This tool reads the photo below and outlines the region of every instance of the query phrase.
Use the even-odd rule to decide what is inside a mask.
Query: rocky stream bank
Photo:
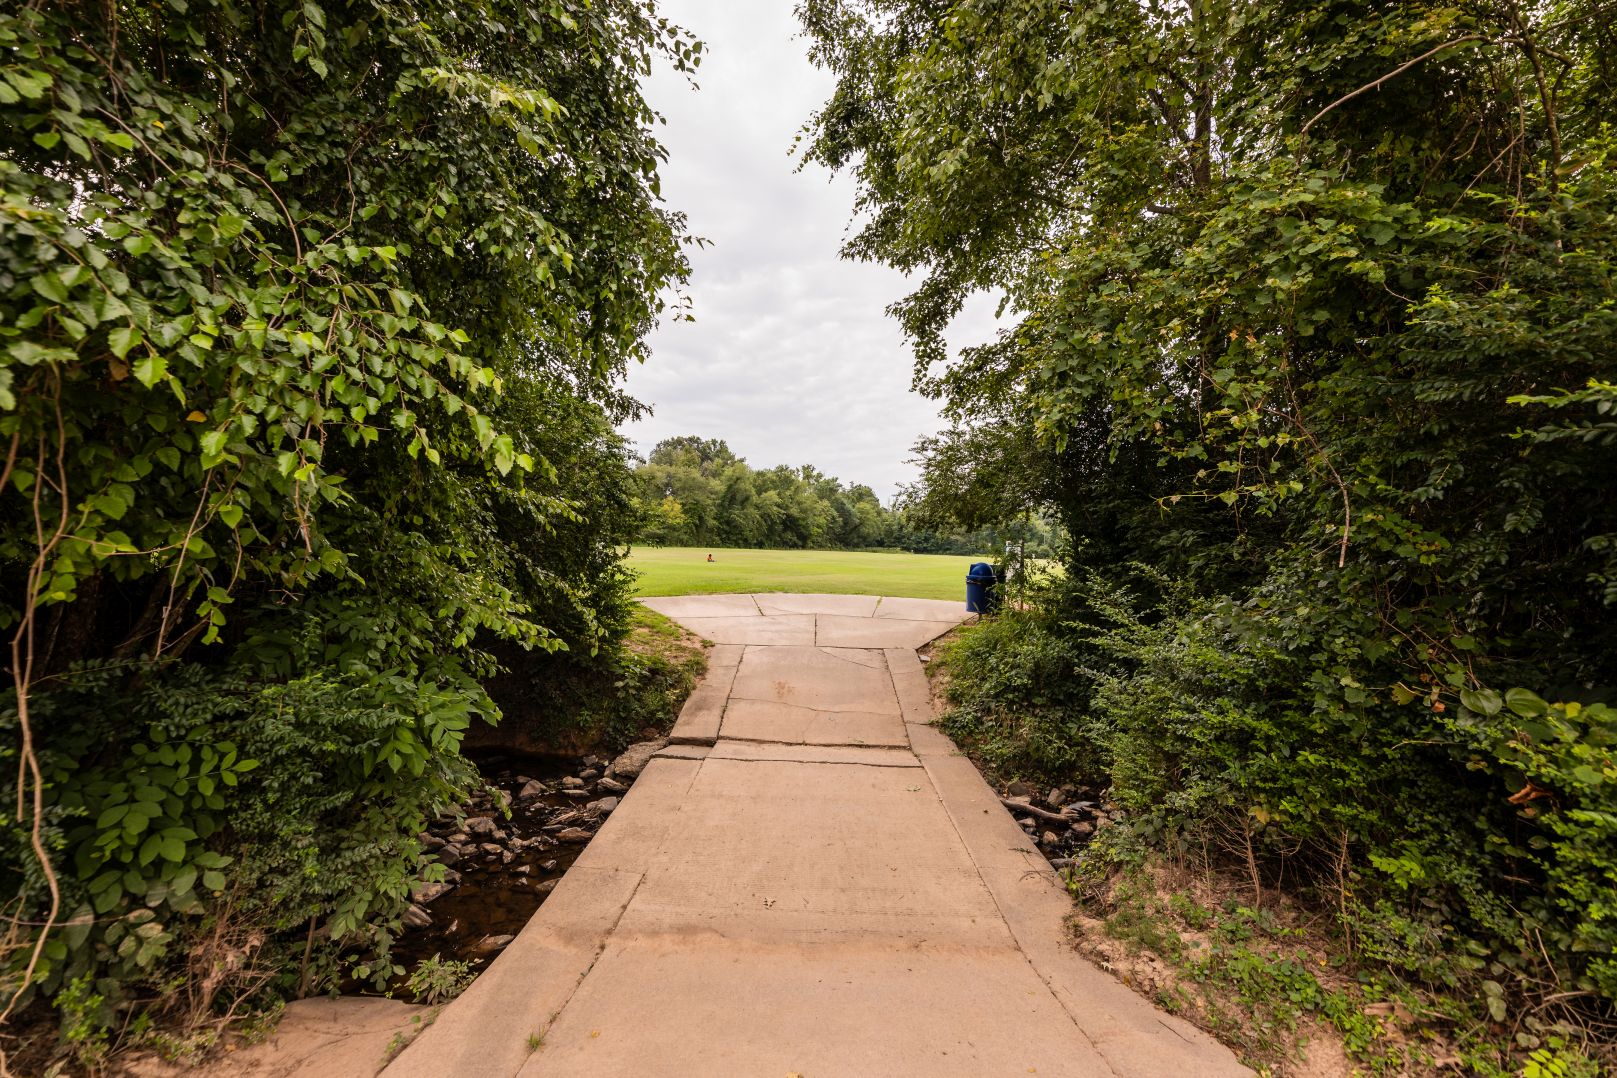
[[[407,971],[395,981],[394,991],[408,997],[408,977],[427,959],[465,962],[476,973],[511,942],[561,880],[664,740],[638,742],[611,759],[593,755],[571,758],[483,755],[477,760],[487,786],[458,811],[440,816],[422,835],[426,864],[445,865],[443,881],[417,883],[405,921],[406,932],[394,947],[394,960]]]
[[[1083,786],[1065,785],[1051,789],[1041,795],[1029,783],[1014,781],[997,787],[1001,802],[1054,868],[1059,871],[1071,867],[1075,853],[1095,836],[1099,830],[1123,819],[1123,810],[1107,802],[1098,792]]]

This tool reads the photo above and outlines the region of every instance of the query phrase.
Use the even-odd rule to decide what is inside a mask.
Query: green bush
[[[950,736],[971,747],[974,754],[1006,777],[1063,782],[1075,777],[1094,782],[1106,775],[1109,758],[1104,740],[1088,722],[1088,704],[1094,676],[1088,669],[1098,656],[1064,631],[1059,616],[1036,606],[1025,610],[1010,610],[964,630],[938,653],[947,676],[947,699],[952,706],[941,723]]]
[[[381,981],[392,970],[385,957],[422,857],[417,835],[432,816],[463,799],[477,777],[454,749],[474,713],[460,692],[432,692],[390,677],[315,674],[265,682],[184,665],[168,670],[145,668],[132,688],[127,667],[103,664],[77,669],[59,690],[39,697],[35,716],[51,729],[70,732],[50,740],[40,757],[52,787],[50,841],[60,855],[67,925],[47,946],[31,991],[48,992],[88,976],[108,1002],[121,1003],[163,984],[225,917],[259,932],[283,991],[297,988],[297,964],[287,957],[302,941],[288,935],[286,949],[275,945],[274,935],[320,921],[325,949],[346,950]],[[3,836],[11,863],[25,865],[25,834],[13,821]]]
[[[1366,682],[1392,685],[1379,691],[1348,683],[1320,684],[1320,662],[1341,661],[1347,637],[1299,638],[1297,622],[1261,605],[1196,598],[1155,571],[1135,566],[1118,585],[1090,572],[1061,583],[1044,599],[1047,608],[1088,611],[1076,622],[1033,610],[1006,614],[966,633],[947,653],[953,711],[944,722],[1000,769],[1053,781],[1074,778],[1105,787],[1131,820],[1087,855],[1104,863],[1112,846],[1140,843],[1174,850],[1207,849],[1258,875],[1262,887],[1282,881],[1340,915],[1340,929],[1360,955],[1430,983],[1507,981],[1524,993],[1545,976],[1573,989],[1613,998],[1613,895],[1617,893],[1617,814],[1616,711],[1602,704],[1546,703],[1530,692],[1434,689],[1418,696],[1400,688],[1395,667],[1358,666]]]
[[[326,984],[343,972],[385,979],[390,941],[419,859],[416,835],[427,817],[460,797],[476,777],[458,750],[469,725],[499,718],[484,685],[497,672],[496,646],[559,672],[614,657],[629,616],[620,556],[635,517],[627,446],[613,428],[640,407],[620,389],[670,286],[686,275],[682,219],[657,197],[658,146],[641,80],[656,56],[689,71],[696,45],[637,0],[541,7],[514,0],[465,5],[326,0],[295,4],[61,0],[0,11],[0,620],[15,645],[1,713],[4,797],[23,811],[0,826],[0,886],[11,925],[0,960],[0,1015],[29,999],[67,990],[61,1013],[71,1032],[93,1018],[150,1032],[142,1007],[206,1019],[215,1002]]]

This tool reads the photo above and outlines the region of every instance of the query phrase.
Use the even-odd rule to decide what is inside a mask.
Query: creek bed
[[[433,823],[424,836],[428,859],[441,859],[448,865],[447,888],[419,887],[406,929],[393,946],[393,960],[406,970],[390,984],[391,993],[408,999],[407,979],[422,961],[435,957],[468,962],[473,972],[480,972],[521,931],[576,860],[633,779],[629,776],[607,777],[610,761],[593,757],[539,757],[504,754],[472,754],[486,782],[497,794],[479,793],[464,809],[464,816],[447,816]]]

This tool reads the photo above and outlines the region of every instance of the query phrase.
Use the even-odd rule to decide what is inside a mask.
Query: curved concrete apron
[[[709,673],[682,711],[670,745],[655,757],[572,869],[515,941],[384,1073],[387,1078],[606,1076],[831,1076],[946,1075],[1198,1076],[1247,1074],[1226,1048],[1089,965],[1063,941],[1070,902],[1047,865],[972,766],[931,723],[928,684],[914,650],[960,622],[963,604],[863,596],[762,594],[649,598],[646,603],[714,642]]]

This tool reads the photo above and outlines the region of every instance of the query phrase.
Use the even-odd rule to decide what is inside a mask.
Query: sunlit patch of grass
[[[966,573],[973,562],[985,560],[983,556],[928,555],[893,552],[647,547],[631,550],[627,565],[640,574],[636,592],[643,596],[729,593],[784,592],[879,595],[964,601]]]

